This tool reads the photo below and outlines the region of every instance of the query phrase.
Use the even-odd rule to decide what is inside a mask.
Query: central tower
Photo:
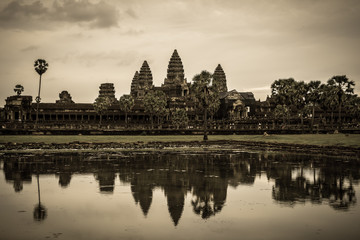
[[[187,83],[186,78],[184,78],[184,70],[182,62],[180,57],[176,49],[175,49],[170,59],[168,66],[167,72],[167,76],[164,81],[164,84],[162,84],[162,88],[165,93],[170,97],[174,98],[184,97],[188,95],[189,93],[189,87]]]

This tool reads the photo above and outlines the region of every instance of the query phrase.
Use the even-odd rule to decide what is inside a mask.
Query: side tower
[[[218,89],[219,92],[227,92],[228,90],[226,80],[226,76],[223,70],[223,69],[220,64],[218,64],[213,75],[213,86]]]
[[[138,71],[136,71],[132,80],[131,85],[130,95],[134,98],[138,97],[137,96],[138,83],[139,75]]]
[[[169,97],[174,98],[179,98],[187,96],[189,93],[189,87],[187,83],[187,81],[184,77],[184,70],[182,62],[180,57],[178,54],[177,50],[175,49],[170,59],[168,66],[167,72],[167,76],[164,81],[164,84],[161,85],[162,89],[166,94]]]
[[[143,98],[146,94],[148,92],[153,89],[153,79],[151,71],[147,61],[144,61],[139,72],[140,73],[136,72],[132,81],[131,88],[131,95],[135,98]]]
[[[102,83],[99,88],[99,97],[108,97],[111,101],[113,103],[117,102],[117,100],[115,96],[115,92],[114,85],[113,83]]]

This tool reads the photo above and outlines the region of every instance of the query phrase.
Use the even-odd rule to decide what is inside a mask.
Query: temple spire
[[[136,96],[136,91],[138,87],[139,81],[139,73],[140,72],[136,71],[132,80],[131,85],[131,94],[132,96]]]
[[[175,49],[170,59],[168,66],[167,73],[167,77],[165,80],[165,84],[179,83],[180,84],[184,82],[184,71],[182,62],[180,57],[176,49]]]
[[[213,86],[218,89],[219,92],[226,92],[228,91],[227,87],[225,71],[224,73],[223,69],[220,64],[218,64],[213,75]]]
[[[149,66],[146,60],[143,63],[141,68],[139,72],[139,76],[138,80],[140,87],[150,88],[151,87],[153,83],[153,79],[151,71]]]
[[[146,60],[145,60],[142,65],[139,72],[135,72],[131,85],[131,95],[135,98],[143,98],[147,93],[147,92],[153,88],[153,79],[151,71],[149,66]]]

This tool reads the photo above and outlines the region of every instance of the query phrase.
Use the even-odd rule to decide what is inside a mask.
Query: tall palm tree
[[[290,113],[292,108],[295,104],[294,100],[296,100],[296,91],[295,86],[297,83],[293,78],[290,78],[286,79],[282,79],[276,80],[272,83],[271,88],[271,98],[274,99],[274,103],[277,105],[282,105],[282,106],[287,108],[288,109],[287,120],[289,123]]]
[[[354,90],[355,82],[347,78],[346,75],[341,75],[337,76],[333,76],[331,79],[328,80],[328,85],[336,87],[336,92],[338,104],[338,129],[341,130],[341,116],[342,104],[343,106],[345,99],[346,101],[346,95],[350,95],[354,93]]]
[[[23,91],[24,91],[24,87],[22,85],[18,84],[17,84],[14,89],[14,93],[15,91],[17,95],[20,96]]]
[[[125,118],[126,128],[128,123],[128,119],[127,115],[129,111],[131,111],[135,104],[134,101],[133,97],[130,95],[124,95],[119,98],[120,105],[120,109],[125,112]]]
[[[151,125],[151,129],[155,128],[154,127],[153,120],[154,116],[158,118],[158,122],[159,124],[159,119],[165,112],[167,104],[167,100],[166,96],[164,92],[159,90],[154,90],[156,91],[151,91],[145,95],[144,100],[144,104],[145,112],[149,114],[150,118]]]
[[[213,78],[213,75],[209,72],[204,70],[199,74],[195,75],[193,79],[192,90],[196,99],[197,99],[200,106],[198,107],[203,108],[204,128],[204,135],[203,140],[206,141],[208,140],[207,131],[207,114],[209,103],[209,95],[210,91],[209,90],[210,86],[209,86]]]
[[[37,125],[38,121],[39,104],[41,100],[40,96],[41,84],[41,80],[42,74],[44,74],[47,70],[49,66],[47,62],[43,59],[37,59],[34,64],[35,70],[39,75],[39,85],[38,96],[36,98],[37,105],[36,116],[36,121],[35,125]]]
[[[292,102],[293,102],[298,114],[299,114],[301,122],[301,127],[303,133],[304,130],[304,126],[303,121],[304,123],[303,116],[304,118],[306,108],[305,107],[307,103],[307,98],[306,98],[308,90],[308,85],[302,81],[298,82],[295,82],[294,87],[295,93],[294,91]]]
[[[321,81],[310,81],[308,84],[308,93],[307,95],[308,101],[311,105],[312,111],[311,128],[311,132],[313,132],[314,123],[315,115],[315,106],[319,104],[321,92]]]
[[[99,127],[101,127],[103,114],[109,109],[112,104],[111,99],[109,97],[105,97],[101,96],[97,98],[96,98],[94,103],[93,104],[94,109],[100,116]]]
[[[331,113],[331,128],[333,131],[333,126],[334,112],[336,109],[338,105],[338,99],[336,94],[337,90],[335,86],[330,85],[326,84],[322,84],[320,88],[321,93],[320,98],[320,107],[324,110],[325,116],[325,120],[326,118],[326,114],[329,110]]]
[[[47,210],[45,206],[41,203],[40,196],[40,189],[39,174],[38,165],[36,165],[36,172],[37,180],[38,198],[38,202],[35,206],[34,208],[33,215],[34,220],[39,221],[40,221],[44,220],[47,216]]]

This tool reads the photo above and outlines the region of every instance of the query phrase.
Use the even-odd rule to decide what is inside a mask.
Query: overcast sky
[[[182,0],[175,1],[165,0],[0,0],[0,106],[4,106],[6,97],[15,94],[13,89],[16,84],[21,84],[25,87],[24,95],[36,96],[38,87],[38,74],[34,71],[33,64],[36,59],[43,58],[49,63],[49,69],[43,76],[41,97],[43,102],[55,102],[62,90],[68,90],[75,102],[93,102],[98,94],[100,83],[114,83],[117,98],[130,92],[130,85],[135,71],[139,70],[144,60],[147,60],[153,74],[155,86],[160,86],[166,77],[168,62],[174,49],[177,49],[183,63],[186,77],[189,83],[193,76],[203,70],[214,71],[219,62],[225,71],[229,90],[252,91],[257,99],[265,100],[266,95],[270,95],[270,85],[276,79],[292,77],[296,80],[319,80],[325,82],[334,75],[346,75],[356,83],[356,93],[360,94],[360,1],[356,0]]]

